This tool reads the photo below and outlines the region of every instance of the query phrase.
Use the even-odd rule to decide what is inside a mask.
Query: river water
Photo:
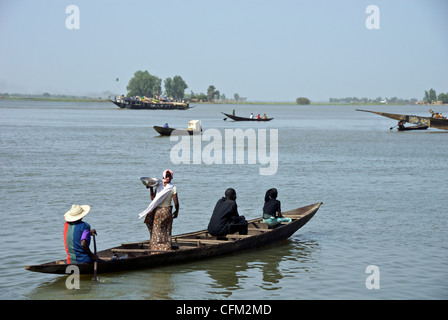
[[[121,110],[110,103],[35,102],[1,100],[0,105],[0,171],[1,231],[0,298],[16,300],[29,299],[258,299],[448,299],[448,171],[448,132],[434,129],[418,132],[398,132],[389,128],[396,125],[396,121],[368,113],[356,112],[357,108],[396,113],[429,115],[427,106],[391,106],[199,105],[188,111]],[[322,201],[321,209],[308,223],[288,240],[259,250],[182,264],[121,273],[99,275],[99,283],[93,283],[90,276],[81,277],[80,289],[67,290],[65,276],[34,273],[24,270],[25,265],[43,263],[65,257],[62,235],[64,222],[63,215],[74,204],[91,204],[92,210],[84,220],[98,231],[97,241],[98,251],[123,243],[148,239],[147,229],[137,215],[149,205],[149,193],[139,180],[140,176],[160,177],[163,170],[168,168],[174,171],[174,184],[178,187],[181,210],[173,226],[173,235],[205,229],[214,206],[227,187],[232,187],[237,191],[239,211],[249,219],[260,216],[265,190],[277,187],[283,211]],[[209,141],[201,141],[202,161],[177,164],[172,150],[181,142],[158,136],[152,127],[168,122],[171,127],[184,128],[191,119],[201,119],[205,133],[222,133],[212,141],[223,143],[222,163],[206,164]],[[269,165],[259,157],[251,164],[248,153],[241,163],[224,160],[225,131],[237,129],[266,133],[266,140],[258,134],[256,143],[259,153],[265,141]],[[276,119],[266,123],[232,122],[220,111],[231,113],[235,107],[237,115],[265,114]],[[260,170],[269,166],[272,174],[262,175]],[[446,105],[434,111],[448,114]]]

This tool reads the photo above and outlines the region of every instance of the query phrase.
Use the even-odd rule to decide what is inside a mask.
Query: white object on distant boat
[[[202,131],[202,127],[201,122],[200,120],[192,120],[188,122],[188,125],[187,130],[190,130],[196,132],[200,132]]]

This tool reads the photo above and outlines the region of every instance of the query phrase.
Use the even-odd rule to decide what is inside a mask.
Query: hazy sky
[[[206,92],[208,86],[213,85],[229,98],[236,93],[253,101],[293,101],[302,95],[316,101],[326,101],[331,97],[337,98],[351,96],[374,98],[379,97],[422,98],[426,89],[434,88],[437,93],[448,91],[448,0],[234,0],[110,1],[56,0],[0,0],[0,92],[40,93],[86,95],[101,95],[105,92],[126,93],[126,86],[136,70],[146,70],[162,79],[180,74],[189,87],[186,92]],[[368,29],[365,22],[372,15],[365,10],[370,4],[379,8],[379,29]],[[65,21],[75,22],[65,10],[70,4],[79,7],[79,29],[68,29]]]

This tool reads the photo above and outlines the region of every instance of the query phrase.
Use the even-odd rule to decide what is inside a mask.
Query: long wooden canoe
[[[322,202],[284,212],[283,216],[291,218],[293,222],[283,223],[275,228],[270,229],[263,223],[261,218],[249,220],[248,235],[230,234],[224,237],[213,237],[205,230],[180,235],[172,237],[172,251],[159,251],[155,252],[149,250],[149,240],[135,243],[125,243],[113,248],[97,252],[99,257],[103,262],[98,263],[97,273],[106,273],[138,269],[177,263],[223,255],[261,247],[287,239],[308,222],[315,214],[322,204]],[[70,265],[61,260],[37,265],[24,266],[26,270],[43,273],[62,274],[71,273],[66,271]],[[74,264],[79,268],[80,274],[93,274],[93,263]],[[123,259],[111,259],[114,254],[121,256],[128,255]]]
[[[170,135],[179,136],[184,136],[193,135],[193,133],[201,134],[201,132],[199,131],[190,130],[186,129],[182,129],[168,128],[160,126],[155,126],[153,127],[160,135],[165,136],[172,136]]]
[[[270,118],[262,119],[263,118],[258,119],[254,117],[255,118],[249,118],[236,116],[224,113],[225,112],[220,112],[225,115],[229,118],[235,121],[270,121],[274,118]]]
[[[448,118],[439,118],[427,117],[412,115],[405,115],[389,113],[371,111],[367,110],[356,109],[356,111],[368,112],[376,114],[393,119],[398,120],[398,121],[402,120],[409,123],[416,124],[422,126],[431,127],[444,130],[448,130]]]
[[[156,126],[152,127],[161,135],[168,136],[174,135],[175,136],[180,136],[197,134],[201,134],[202,130],[201,120],[192,120],[188,122],[188,127],[185,129],[177,129],[168,127]]]
[[[172,131],[176,130],[175,129],[175,128],[164,127],[160,126],[154,126],[153,128],[161,135],[169,135],[167,136],[171,135]]]
[[[424,126],[418,125],[419,126],[401,127],[398,126],[397,130],[400,131],[407,131],[420,130],[424,130],[428,129],[428,126]]]

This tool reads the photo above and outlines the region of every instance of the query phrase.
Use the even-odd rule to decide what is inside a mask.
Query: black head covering
[[[271,199],[276,199],[278,194],[277,190],[276,188],[272,188],[268,190],[267,189],[265,196],[265,202],[269,201]]]

